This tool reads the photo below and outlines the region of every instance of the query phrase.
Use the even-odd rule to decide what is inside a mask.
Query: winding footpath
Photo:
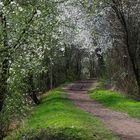
[[[96,87],[97,83],[97,81],[95,80],[87,80],[85,81],[79,81],[69,85],[65,88],[69,96],[69,99],[73,101],[76,106],[86,111],[99,118],[104,123],[106,127],[113,131],[113,133],[117,135],[121,140],[140,140],[140,120],[135,119],[131,118],[126,114],[118,112],[112,111],[112,110],[105,107],[99,103],[95,101],[91,100],[87,94],[88,90],[92,87]]]

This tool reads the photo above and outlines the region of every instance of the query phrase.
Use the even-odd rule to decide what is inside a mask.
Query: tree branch
[[[21,40],[25,34],[26,32],[29,28],[31,24],[36,13],[36,10],[34,10],[32,15],[30,19],[28,21],[26,26],[22,31],[18,39],[14,45],[9,48],[13,49],[17,49],[17,47],[19,44]]]

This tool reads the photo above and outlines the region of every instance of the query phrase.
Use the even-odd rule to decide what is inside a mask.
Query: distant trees
[[[140,93],[140,44],[139,46],[140,38],[140,32],[139,28],[140,24],[139,14],[140,8],[140,1],[138,0],[135,1],[131,0],[99,0],[92,2],[94,1],[84,1],[80,0],[81,5],[89,20],[92,24],[92,28],[90,28],[92,33],[94,42],[93,43],[93,47],[94,45],[96,49],[101,48],[103,53],[102,54],[104,58],[104,62],[106,67],[106,75],[111,83],[112,84],[117,86],[117,87],[122,89],[128,93],[135,95],[136,94]],[[94,57],[95,62],[96,61],[96,57]],[[98,71],[97,74],[99,70],[95,70]],[[101,67],[100,70],[102,69]]]
[[[127,50],[128,58],[129,59],[130,57],[130,61],[132,65],[132,69],[134,73],[136,81],[139,89],[139,94],[140,92],[140,32],[139,28],[140,24],[140,20],[138,15],[140,14],[139,12],[140,8],[140,1],[138,0],[135,1],[129,0],[127,2],[123,0],[118,1],[116,0],[112,0],[112,4],[111,6],[116,15],[116,16],[120,23],[121,24],[124,35],[124,37],[125,49]]]
[[[137,86],[137,90],[140,94],[140,77],[140,73],[139,69],[140,67],[139,63],[140,57],[139,48],[140,50],[139,43],[140,40],[139,35],[140,33],[139,28],[140,20],[138,16],[139,12],[140,2],[139,0],[134,1],[130,0],[127,1],[123,0],[114,0],[106,1],[104,0],[102,4],[104,11],[103,10],[104,20],[104,24],[106,25],[107,29],[104,31],[108,33],[109,37],[107,40],[110,40],[111,45],[110,46],[112,47],[108,47],[106,53],[108,56],[107,60],[109,60],[110,64],[108,68],[109,72],[113,72],[114,77],[113,75],[112,79],[116,79],[114,80],[119,81],[117,85],[121,86],[119,85],[120,81],[124,87],[120,87],[122,88],[126,88],[126,92],[130,92],[131,94],[135,94],[136,90],[136,86]],[[115,64],[117,63],[118,65]],[[132,89],[134,90],[129,90]]]

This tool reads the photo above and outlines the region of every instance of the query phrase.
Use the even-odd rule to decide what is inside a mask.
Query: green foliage
[[[91,91],[90,92],[90,96],[91,98],[96,100],[103,104],[104,105],[114,110],[119,111],[126,113],[127,113],[132,117],[134,117],[140,119],[140,102],[133,100],[117,92],[112,91],[108,90],[99,89],[95,89]]]
[[[41,104],[35,108],[31,115],[25,122],[25,123],[24,127],[19,130],[18,130],[16,134],[14,133],[12,137],[10,136],[5,139],[6,140],[14,139],[14,140],[18,139],[22,139],[24,137],[31,139],[31,140],[37,138],[38,136],[40,140],[42,140],[44,137],[52,140],[62,140],[60,139],[67,140],[103,140],[101,139],[113,140],[118,139],[107,130],[106,130],[102,124],[97,118],[93,117],[89,114],[79,109],[75,108],[75,107],[67,98],[67,97],[64,92],[60,89],[57,89],[50,91],[49,94],[42,99],[42,104]]]

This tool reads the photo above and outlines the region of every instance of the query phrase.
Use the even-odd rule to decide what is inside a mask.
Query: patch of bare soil
[[[84,81],[79,81],[69,85],[65,88],[69,96],[69,99],[73,101],[76,106],[92,114],[100,119],[105,125],[107,127],[111,130],[123,140],[140,140],[140,120],[135,119],[131,118],[126,114],[118,112],[112,111],[112,110],[105,107],[99,103],[95,101],[91,100],[87,94],[88,89],[92,87],[96,87],[97,83],[96,80],[88,80]]]

